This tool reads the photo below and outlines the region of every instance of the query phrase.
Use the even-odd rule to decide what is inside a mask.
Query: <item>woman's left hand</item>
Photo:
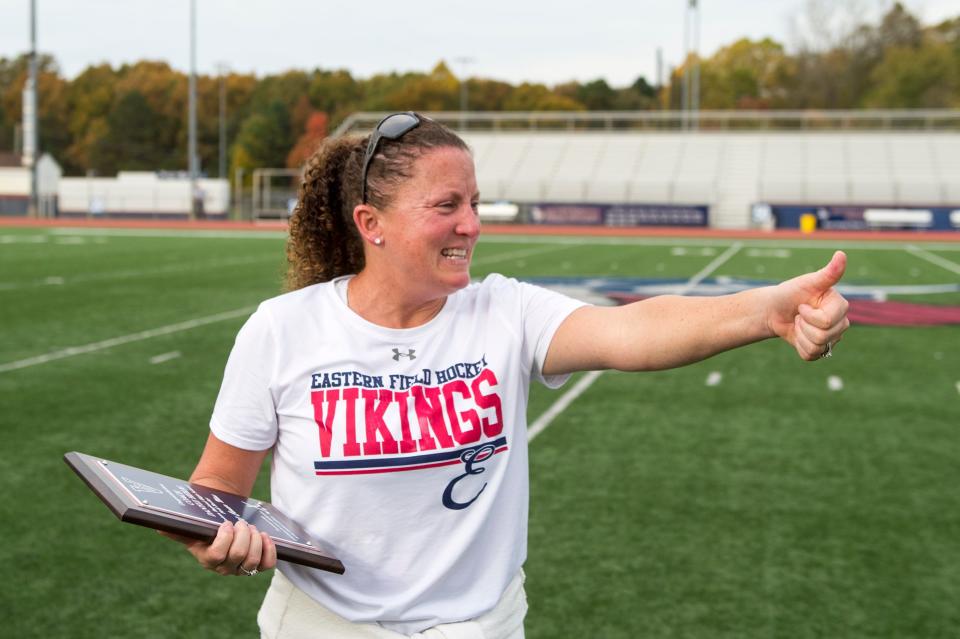
[[[834,287],[843,276],[846,266],[846,255],[838,250],[827,265],[818,271],[793,278],[782,283],[772,289],[773,300],[768,313],[767,323],[772,333],[784,339],[793,346],[803,359],[810,361],[829,356],[833,349],[851,323],[847,318],[848,302]]]

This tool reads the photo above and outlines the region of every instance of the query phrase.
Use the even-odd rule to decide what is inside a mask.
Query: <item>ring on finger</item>
[[[832,352],[833,341],[828,341],[823,351],[819,356],[819,359],[824,359],[832,357],[833,353]]]
[[[254,576],[258,574],[259,570],[255,567],[249,571],[245,569],[242,565],[238,565],[238,570],[243,574],[247,576]]]

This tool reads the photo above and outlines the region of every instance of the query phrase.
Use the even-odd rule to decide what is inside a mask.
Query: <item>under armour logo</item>
[[[408,353],[401,353],[398,348],[393,348],[393,357],[394,361],[398,361],[402,357],[406,357],[411,360],[416,358],[414,349],[409,349]]]

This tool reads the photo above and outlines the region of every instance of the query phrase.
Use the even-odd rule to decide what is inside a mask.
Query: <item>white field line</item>
[[[268,230],[198,230],[146,229],[92,228],[64,228],[51,228],[48,234],[59,236],[88,236],[123,237],[176,238],[251,239],[255,240],[270,239],[285,239],[288,235],[286,231]]]
[[[957,274],[960,274],[960,265],[930,252],[913,245],[909,245],[905,249],[912,254],[938,266]]]
[[[163,363],[170,360],[178,358],[182,355],[180,351],[172,351],[167,353],[159,354],[148,359],[149,363],[153,365]]]
[[[27,282],[0,282],[0,291],[15,290],[32,287],[55,285],[64,285],[109,280],[138,278],[146,276],[179,273],[191,271],[239,266],[259,263],[271,262],[280,263],[278,255],[214,259],[198,262],[192,262],[166,265],[153,268],[141,269],[129,269],[83,274],[65,277],[51,276]]]
[[[24,359],[0,364],[0,373],[21,369],[77,355],[85,354],[117,346],[186,330],[251,314],[256,308],[251,306],[193,319],[135,333],[108,339],[80,346],[71,347]]]
[[[574,401],[590,387],[599,377],[603,371],[589,371],[570,389],[565,393],[541,415],[536,420],[528,429],[528,441],[532,441],[536,437],[549,426],[552,421],[559,415]]]
[[[563,395],[530,425],[528,429],[528,441],[531,441],[550,425],[555,418],[559,415],[576,399],[582,394],[599,378],[603,371],[590,371]],[[685,292],[691,290],[701,281],[725,262],[743,247],[739,242],[731,246],[722,254],[715,259],[702,270],[691,278],[681,289]]]
[[[168,265],[149,269],[127,270],[98,273],[62,278],[55,284],[67,284],[114,279],[135,278],[151,275],[172,273],[209,268],[219,268],[280,260],[278,256],[260,256],[258,257],[244,257],[209,260],[205,262]],[[562,245],[541,246],[507,252],[473,260],[472,265],[478,266],[528,257],[563,249],[566,246]],[[0,282],[0,291],[16,290],[29,287],[48,286],[54,283],[48,277],[28,282]],[[90,233],[96,229],[83,229]],[[202,233],[200,230],[192,233]]]
[[[709,275],[713,272],[740,250],[744,245],[740,242],[736,242],[723,253],[710,262],[706,267],[692,277],[683,285],[676,289],[675,294],[684,295],[688,293],[692,290]]]

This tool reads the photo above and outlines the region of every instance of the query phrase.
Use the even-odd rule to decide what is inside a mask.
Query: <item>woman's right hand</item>
[[[260,531],[242,519],[235,524],[225,520],[219,527],[216,538],[211,542],[203,541],[163,532],[161,534],[183,544],[203,567],[223,575],[254,575],[258,572],[274,568],[277,560],[275,544],[268,534]]]

